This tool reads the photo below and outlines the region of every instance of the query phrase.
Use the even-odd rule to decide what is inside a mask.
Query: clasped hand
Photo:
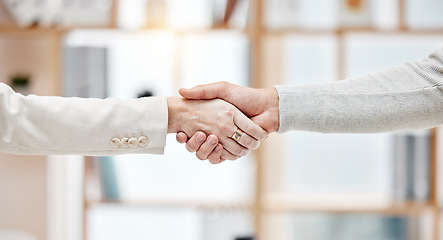
[[[220,163],[226,160],[234,160],[246,155],[252,150],[258,148],[261,141],[266,139],[269,134],[278,130],[279,122],[278,95],[275,88],[255,89],[236,85],[225,82],[197,86],[191,89],[180,89],[179,93],[184,98],[176,97],[168,98],[169,115],[168,124],[168,132],[177,132],[177,142],[186,143],[186,147],[189,152],[196,152],[196,156],[201,160],[208,160],[214,164]],[[231,138],[238,128],[243,133],[238,140]]]

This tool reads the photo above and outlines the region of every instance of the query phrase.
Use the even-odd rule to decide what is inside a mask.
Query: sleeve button
[[[112,147],[116,148],[120,147],[121,143],[120,139],[118,138],[113,138],[112,137],[111,142]]]
[[[138,146],[138,140],[135,138],[131,138],[128,140],[128,144],[130,148],[134,148]]]
[[[122,139],[121,140],[121,146],[124,148],[128,148],[129,146],[129,142],[128,144],[129,138],[124,138]]]
[[[144,147],[146,147],[148,145],[149,141],[147,137],[145,136],[141,136],[138,140],[138,142],[139,146]]]

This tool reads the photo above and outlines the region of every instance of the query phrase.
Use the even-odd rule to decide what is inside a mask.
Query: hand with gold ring
[[[222,144],[220,144],[217,136],[213,134],[207,136],[203,131],[197,131],[192,137],[188,139],[187,135],[185,133],[181,132],[176,135],[176,138],[179,143],[186,143],[185,145],[186,149],[190,152],[196,152],[197,159],[204,160],[208,160],[214,164],[218,164],[226,160],[221,158],[221,155],[223,148]]]
[[[259,126],[253,122],[235,107],[231,104],[219,99],[209,100],[187,100],[182,98],[172,97],[168,99],[168,106],[171,106],[169,113],[169,126],[170,132],[183,132],[187,141],[189,136],[192,136],[199,131],[203,132],[207,136],[212,134],[212,138],[213,142],[218,140],[223,148],[218,161],[214,159],[210,162],[217,163],[225,159],[234,160],[249,153],[251,149],[256,149],[260,145],[259,141],[264,140],[268,134]],[[187,145],[188,151],[199,151],[201,147],[206,141],[196,145],[192,148]],[[234,133],[238,134],[238,128],[242,131],[241,137],[233,138]],[[209,156],[210,151],[208,154],[200,154],[199,159]],[[178,140],[180,135],[176,136]]]
[[[219,142],[218,144],[218,139],[216,135],[211,135],[206,138],[206,135],[200,131],[193,135],[189,140],[185,133],[181,132],[177,133],[176,140],[180,143],[186,143],[186,147],[189,152],[196,152],[196,155],[199,159],[204,160],[208,159],[212,163],[217,164],[225,161],[227,159],[221,158],[221,152],[219,152],[223,147]],[[238,128],[231,137],[234,141],[239,142],[241,137],[244,132]]]
[[[186,149],[190,152],[196,152],[196,156],[201,160],[208,160],[214,164],[218,164],[223,162],[227,159],[221,157],[221,153],[225,151],[222,144],[218,142],[218,137],[212,134],[207,137],[205,133],[199,131],[190,138],[183,132],[179,132],[176,136],[176,140],[180,143],[185,143]],[[234,141],[239,142],[243,132],[241,129],[237,129],[231,137]],[[236,160],[242,156],[236,156],[236,158],[231,160]],[[260,143],[258,140],[258,145],[254,149],[258,148]]]

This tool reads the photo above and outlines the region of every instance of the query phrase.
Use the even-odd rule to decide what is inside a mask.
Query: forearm
[[[134,153],[162,153],[166,142],[167,113],[166,98],[158,98],[132,99],[127,100],[117,99],[92,99],[30,96],[26,97],[15,93],[6,85],[2,85],[0,91],[0,101],[1,105],[0,124],[2,128],[0,139],[0,151],[21,154],[31,154],[35,155],[58,154],[107,155]],[[148,139],[148,144],[125,146],[121,145],[117,146],[113,145],[111,140],[115,138],[121,139],[132,138],[139,140],[143,135]]]
[[[443,124],[443,50],[439,50],[428,58],[422,61],[410,63],[358,78],[323,84],[300,86],[276,86],[279,94],[280,126],[279,133],[291,130],[297,130],[323,132],[344,132],[359,133],[380,132],[411,129],[427,128]]]

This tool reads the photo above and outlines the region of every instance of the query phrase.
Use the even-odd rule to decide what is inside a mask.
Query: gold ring
[[[240,129],[238,127],[236,131],[235,131],[231,137],[234,141],[238,142],[243,134],[243,131]]]

